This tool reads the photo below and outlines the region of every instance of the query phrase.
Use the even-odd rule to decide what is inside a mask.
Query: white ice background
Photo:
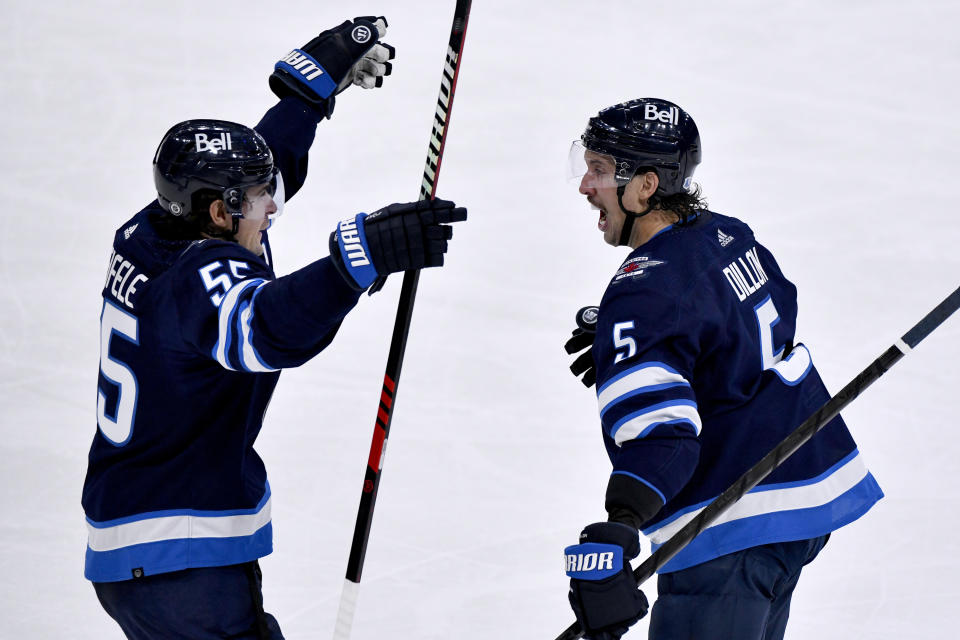
[[[534,2],[474,0],[438,193],[468,207],[470,220],[457,228],[446,268],[422,273],[360,594],[353,638],[551,639],[571,623],[560,553],[585,524],[603,518],[603,494],[609,466],[600,440],[595,398],[570,376],[563,347],[578,307],[596,302],[626,252],[603,244],[594,213],[563,174],[568,146],[600,108],[629,98],[658,95],[685,106],[700,127],[704,152],[696,177],[714,210],[746,219],[800,289],[799,332],[831,390],[836,391],[959,284],[957,189],[960,99],[957,1],[920,1]],[[308,181],[272,234],[278,271],[284,274],[326,254],[327,236],[337,219],[417,196],[454,4],[453,0],[338,2],[86,2],[6,0],[0,21],[0,427],[0,638],[120,638],[82,574],[85,528],[79,499],[94,422],[100,296],[114,229],[153,197],[150,159],[169,125],[196,116],[255,122],[274,101],[265,81],[276,59],[322,30],[359,14],[387,14],[397,55],[393,74],[379,91],[351,89],[339,99],[334,118],[319,127]],[[887,496],[866,517],[836,533],[796,591],[787,639],[952,638],[957,605],[960,442],[957,437],[960,318],[950,320],[844,412],[852,431]],[[263,560],[266,604],[290,639],[331,637],[401,282],[394,276],[384,292],[359,302],[331,348],[300,369],[284,372],[258,442],[273,488],[276,552]],[[645,638],[644,620],[626,638]]]

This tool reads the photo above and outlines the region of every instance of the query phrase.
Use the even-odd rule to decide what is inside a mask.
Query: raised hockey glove
[[[639,554],[640,544],[637,530],[624,524],[613,522],[601,522],[588,525],[580,534],[580,544],[567,547],[565,551],[566,572],[570,579],[569,601],[587,640],[617,640],[648,611],[648,601],[635,580],[629,561]]]
[[[329,239],[330,253],[334,264],[350,286],[360,291],[367,289],[380,276],[403,271],[442,266],[453,230],[449,224],[466,220],[467,210],[450,201],[435,199],[408,203],[392,204],[371,214],[360,213],[353,218],[341,221]]]
[[[573,331],[572,336],[564,345],[566,352],[571,355],[586,349],[584,353],[578,356],[570,366],[572,373],[579,378],[583,374],[582,383],[588,388],[594,385],[596,381],[596,370],[592,355],[592,347],[595,338],[598,313],[598,306],[589,306],[581,309],[577,312],[576,320],[578,327]]]
[[[384,76],[390,75],[393,66],[388,61],[395,57],[395,48],[378,40],[386,35],[387,23],[385,17],[363,16],[323,32],[300,49],[294,49],[278,61],[269,80],[270,87],[278,97],[297,96],[322,110],[330,108],[324,102],[353,84],[369,89],[382,86]]]

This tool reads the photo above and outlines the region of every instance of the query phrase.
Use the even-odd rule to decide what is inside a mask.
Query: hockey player
[[[579,544],[565,549],[570,603],[588,639],[615,640],[647,612],[647,602],[633,577],[629,561],[640,553],[639,528],[655,548],[659,547],[829,398],[806,346],[796,341],[797,291],[747,225],[737,219],[710,212],[690,181],[701,156],[699,133],[693,119],[674,103],[648,97],[615,105],[594,116],[570,154],[581,178],[579,191],[599,213],[599,228],[608,245],[629,247],[631,251],[609,283],[599,306],[580,310],[577,329],[567,345],[569,354],[591,346],[571,367],[587,386],[596,385],[603,440],[613,467],[604,498],[609,520],[584,527]],[[862,516],[882,495],[839,415],[661,569],[649,630],[650,639],[775,640],[784,636],[791,596],[803,566],[819,553],[832,531]]]
[[[93,440],[82,498],[88,525],[85,577],[92,581],[99,600],[129,638],[283,638],[275,618],[263,611],[258,558],[272,552],[271,495],[265,468],[253,447],[281,369],[302,365],[330,344],[342,320],[376,278],[395,272],[441,265],[453,230],[447,223],[465,220],[467,211],[443,200],[392,205],[368,215],[362,213],[339,222],[328,241],[330,254],[287,276],[276,278],[266,233],[271,221],[303,184],[317,124],[333,113],[335,96],[352,84],[377,88],[391,69],[392,47],[379,42],[387,27],[384,19],[365,16],[328,30],[278,62],[269,84],[280,99],[254,128],[218,120],[190,120],[176,125],[163,137],[153,161],[157,198],[117,229],[102,297],[101,354],[97,404],[98,430]]]

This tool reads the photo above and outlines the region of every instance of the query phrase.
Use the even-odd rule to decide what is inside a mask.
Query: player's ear
[[[210,218],[215,227],[224,229],[228,229],[232,227],[232,222],[230,219],[231,215],[227,212],[224,201],[221,198],[210,203],[209,208],[209,212]]]
[[[648,200],[656,191],[659,185],[659,179],[658,174],[654,171],[647,171],[643,176],[641,188],[641,196],[644,200]]]
[[[624,199],[628,204],[628,208],[635,211],[639,211],[646,207],[646,204],[651,196],[655,193],[659,185],[659,178],[655,171],[649,170],[636,175],[628,184],[624,194]]]

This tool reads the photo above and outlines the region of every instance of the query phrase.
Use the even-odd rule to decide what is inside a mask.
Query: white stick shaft
[[[349,640],[359,592],[359,584],[345,579],[333,636],[333,640]]]

